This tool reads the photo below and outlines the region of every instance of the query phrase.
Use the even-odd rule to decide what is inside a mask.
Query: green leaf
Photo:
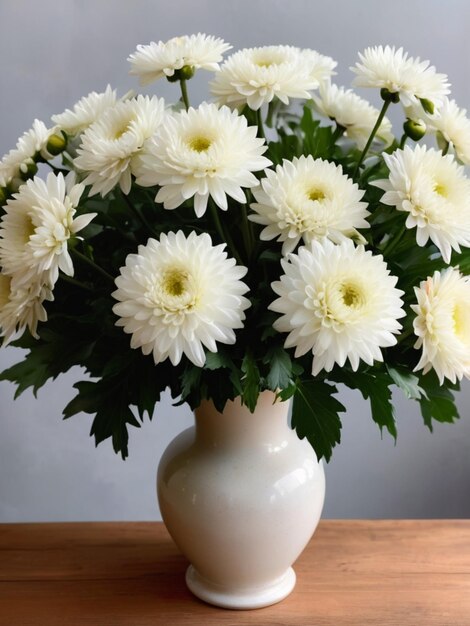
[[[345,407],[333,396],[337,391],[336,387],[321,380],[313,379],[306,382],[298,381],[292,409],[292,426],[300,438],[306,437],[314,449],[318,459],[324,457],[328,462],[331,457],[333,447],[340,442],[341,428],[341,421],[338,414],[345,411]]]
[[[181,376],[181,397],[183,401],[189,396],[190,396],[193,391],[199,387],[201,379],[201,369],[191,364],[184,369],[184,370]]]
[[[243,388],[239,369],[235,368],[231,371],[229,379],[235,391],[235,395],[243,396]]]
[[[21,347],[30,346],[30,352],[23,356],[23,360],[0,373],[0,380],[13,382],[17,385],[15,399],[31,386],[35,397],[40,388],[50,379],[54,379],[61,373],[67,371],[73,366],[90,356],[93,352],[94,340],[84,339],[78,335],[67,336],[43,327],[40,339],[30,339],[29,335],[14,344]]]
[[[470,248],[463,248],[460,254],[453,253],[452,258],[452,265],[457,266],[464,275],[470,274]]]
[[[302,117],[300,121],[300,127],[303,132],[307,137],[312,136],[315,134],[320,124],[320,121],[314,119],[312,114],[312,110],[307,104],[303,108],[303,112]]]
[[[356,389],[360,391],[364,399],[368,399],[371,407],[371,414],[373,419],[379,426],[381,430],[385,427],[396,440],[397,432],[391,393],[390,387],[394,381],[388,373],[382,371],[374,370],[351,372],[343,369],[339,371],[335,371],[334,378],[337,382],[342,382],[351,389]]]
[[[127,389],[115,378],[103,379],[97,382],[82,381],[73,385],[78,391],[77,396],[66,406],[63,413],[65,420],[80,412],[95,414],[90,433],[95,437],[96,446],[111,436],[114,450],[121,453],[123,460],[128,456],[128,433],[127,426],[141,427],[139,423],[135,417],[130,407],[130,401]]]
[[[419,378],[406,368],[398,366],[387,366],[387,369],[393,381],[403,392],[407,398],[415,400],[420,400],[425,394],[424,390],[420,387],[419,382],[420,382]]]
[[[0,373],[0,381],[7,381],[15,383],[17,386],[14,396],[16,400],[27,388],[32,387],[34,395],[37,396],[38,389],[43,386],[51,376],[47,367],[43,367],[42,359],[36,355],[27,355],[22,362],[18,363]]]
[[[312,118],[312,110],[308,105],[304,106],[303,115],[300,122],[300,127],[304,134],[303,147],[302,153],[306,155],[311,155],[315,158],[330,158],[333,149],[332,134],[331,126],[321,127],[319,121]]]
[[[295,395],[297,388],[297,384],[296,382],[292,382],[289,386],[283,389],[281,389],[277,395],[282,401],[286,401],[293,397]]]
[[[242,402],[248,407],[251,412],[253,412],[256,406],[258,397],[260,392],[260,372],[255,360],[251,353],[247,352],[243,359],[241,368],[243,375],[241,382],[242,386]]]
[[[206,361],[204,365],[204,369],[213,370],[224,368],[229,368],[233,366],[233,364],[229,356],[221,350],[217,352],[206,352]]]
[[[292,362],[290,356],[284,348],[280,346],[276,346],[276,347],[269,349],[262,363],[270,365],[266,380],[267,385],[270,390],[275,391],[288,387],[292,380]]]
[[[433,430],[432,419],[442,423],[452,423],[460,417],[456,406],[454,397],[450,390],[445,386],[440,384],[437,376],[433,370],[425,375],[421,376],[420,383],[426,395],[420,399],[420,406],[423,419],[426,426],[432,431]]]
[[[270,249],[265,249],[267,250],[262,251],[258,258],[259,261],[266,261],[274,263],[279,266],[280,260],[280,255],[279,251]]]

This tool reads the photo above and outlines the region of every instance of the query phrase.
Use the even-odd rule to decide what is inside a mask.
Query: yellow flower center
[[[186,314],[190,312],[197,306],[198,300],[198,285],[191,273],[180,267],[169,267],[159,276],[155,277],[155,282],[151,285],[147,295],[150,306],[154,307],[156,315],[162,315],[164,323],[172,325],[179,325],[184,322]]]
[[[190,139],[188,143],[189,147],[193,150],[200,153],[207,151],[212,144],[212,142],[209,138],[202,136],[195,136]]]
[[[326,196],[322,189],[314,187],[309,190],[308,189],[307,195],[310,200],[315,201],[320,201],[324,200]]]
[[[311,304],[312,308],[322,320],[322,325],[339,331],[346,324],[350,324],[361,318],[368,303],[367,290],[364,284],[362,285],[360,279],[347,278],[339,281],[332,281],[330,284],[324,283],[316,293],[315,292],[308,294],[312,299]]]
[[[443,183],[436,183],[434,186],[434,192],[443,197],[447,197],[448,193],[447,186]]]
[[[115,120],[110,129],[109,139],[117,141],[126,133],[130,130],[134,118],[132,114],[128,113],[123,118]]]
[[[189,279],[188,273],[181,270],[174,269],[167,272],[164,276],[162,286],[164,291],[169,295],[174,297],[178,297],[184,294],[187,289],[188,277]]]
[[[128,125],[127,125],[124,127],[119,129],[114,133],[114,137],[112,137],[116,140],[119,140],[126,132],[128,129]]]
[[[255,51],[251,59],[254,65],[261,68],[269,68],[273,66],[277,66],[283,64],[286,60],[285,56],[283,52],[279,50],[259,50]]]
[[[342,297],[343,302],[347,307],[356,308],[360,307],[363,303],[364,299],[362,291],[359,286],[352,283],[343,283],[340,287],[339,291]]]
[[[470,311],[467,303],[457,303],[453,310],[453,314],[454,330],[457,335],[466,343],[470,343]]]

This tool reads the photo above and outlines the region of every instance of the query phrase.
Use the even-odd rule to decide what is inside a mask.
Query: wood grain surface
[[[211,607],[193,597],[184,585],[184,573],[188,562],[179,554],[162,523],[102,523],[0,524],[0,626],[154,626],[205,625],[322,626],[470,626],[470,521],[401,521],[322,521],[313,539],[295,565],[298,581],[294,593],[281,603],[268,608],[251,611],[229,611]]]

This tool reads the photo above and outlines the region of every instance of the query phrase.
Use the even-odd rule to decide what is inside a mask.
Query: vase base
[[[201,575],[191,564],[186,571],[186,583],[190,591],[198,598],[210,604],[223,608],[243,610],[262,608],[279,602],[288,596],[294,588],[296,581],[296,576],[293,568],[289,567],[283,575],[264,587],[259,587],[253,590],[224,588],[209,581]]]

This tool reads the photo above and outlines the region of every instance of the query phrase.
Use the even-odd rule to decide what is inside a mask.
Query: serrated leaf
[[[415,375],[405,368],[397,366],[387,366],[387,369],[394,383],[402,390],[406,397],[410,399],[418,400],[426,394],[419,384],[419,377]]]
[[[96,393],[97,388],[96,383],[89,381],[81,381],[73,385],[78,390],[78,394],[67,404],[63,411],[63,416],[65,420],[81,412],[92,414],[95,412],[97,405],[100,401],[99,397]]]
[[[392,436],[396,439],[397,433],[392,396],[390,387],[394,381],[388,373],[375,370],[351,372],[345,370],[335,371],[334,380],[338,382],[342,382],[351,389],[356,389],[360,391],[364,399],[368,399],[371,407],[371,414],[373,419],[379,426],[381,430],[385,427]]]
[[[213,370],[224,368],[230,368],[233,364],[229,356],[222,351],[216,352],[206,352],[206,361],[204,365],[204,369]]]
[[[128,426],[140,427],[139,423],[135,417],[130,407],[131,402],[126,387],[120,384],[118,379],[113,378],[100,380],[96,382],[82,381],[73,385],[78,391],[77,396],[64,408],[64,420],[80,412],[95,414],[90,433],[95,439],[96,445],[111,437],[114,451],[121,454],[124,460],[128,455]]]
[[[199,386],[201,378],[201,369],[193,365],[188,365],[184,370],[181,376],[181,397],[183,400],[191,394],[193,390]]]
[[[293,397],[295,393],[297,388],[297,384],[294,382],[285,388],[280,390],[277,395],[282,401],[286,401]]]
[[[314,119],[312,114],[312,110],[309,106],[305,105],[303,109],[303,113],[302,117],[300,121],[300,127],[301,129],[307,137],[312,137],[315,133],[320,125],[319,121]]]
[[[240,373],[238,369],[234,369],[230,372],[230,376],[229,379],[233,386],[236,393],[236,395],[242,396],[243,392],[243,387],[242,385]]]
[[[22,342],[16,342],[17,346],[25,347],[30,345],[30,351],[22,357],[22,361],[14,365],[0,373],[0,380],[10,381],[17,385],[15,399],[31,386],[35,397],[40,388],[50,379],[55,379],[60,373],[68,371],[71,367],[85,359],[93,352],[94,342],[83,338],[79,336],[69,337],[43,329],[41,339],[33,339],[31,345],[28,337]]]
[[[314,449],[318,459],[324,457],[328,462],[331,457],[333,447],[340,442],[341,424],[339,413],[344,412],[345,408],[334,396],[337,392],[336,387],[324,381],[313,379],[307,382],[298,381],[293,404],[291,424],[300,438],[306,437]]]
[[[42,363],[41,359],[36,359],[32,356],[25,358],[22,362],[18,363],[0,373],[0,381],[7,381],[17,384],[14,396],[16,400],[27,388],[32,387],[33,395],[37,396],[38,390],[48,381],[51,376],[47,368],[42,367]]]
[[[270,390],[275,391],[288,387],[292,380],[292,362],[290,356],[282,346],[277,346],[268,350],[265,358],[263,359],[263,363],[270,365],[266,380],[267,385]]]
[[[423,419],[426,426],[432,431],[433,430],[432,419],[442,423],[452,423],[460,417],[456,406],[454,397],[451,391],[444,385],[440,385],[437,376],[433,370],[425,375],[421,376],[420,383],[426,394],[420,400],[420,406]]]
[[[251,353],[246,353],[243,359],[241,368],[243,375],[241,380],[242,390],[242,401],[252,413],[254,411],[260,391],[260,372],[255,360]]]

